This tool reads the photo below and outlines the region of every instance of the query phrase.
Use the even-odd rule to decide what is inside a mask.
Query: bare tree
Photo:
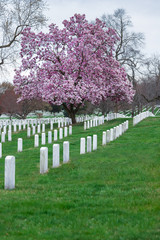
[[[142,48],[144,44],[144,37],[143,33],[136,33],[132,31],[131,32],[132,25],[133,27],[132,22],[130,16],[129,17],[124,9],[117,9],[113,14],[105,15],[102,16],[102,21],[106,23],[107,28],[113,28],[117,34],[119,38],[119,43],[118,41],[115,47],[115,57],[125,69],[127,73],[129,79],[133,84],[133,85],[136,91],[137,88],[137,81],[140,79],[141,75],[141,68],[143,65],[144,57],[141,51]],[[129,105],[126,104],[121,102],[120,103],[116,102],[114,107],[116,112],[121,106],[121,110],[122,109]],[[104,110],[104,105],[108,105],[109,101],[107,102],[102,102],[101,107],[102,105]],[[139,99],[139,94],[135,96],[135,99]],[[135,108],[135,103],[134,101],[133,108]]]
[[[141,94],[148,104],[149,103],[159,103],[160,99],[160,57],[159,55],[155,55],[152,57],[147,59],[145,63],[146,68],[146,72],[142,80],[144,88],[144,90],[142,94]]]
[[[17,104],[21,105],[20,106],[20,111],[19,111],[14,115],[18,118],[20,118],[25,119],[29,113],[34,112],[38,110],[45,111],[50,111],[51,109],[51,108],[50,104],[47,103],[40,100],[34,99],[32,100],[24,100]]]
[[[147,69],[148,70],[147,73],[147,77],[148,81],[154,82],[155,86],[154,98],[159,98],[160,100],[160,56],[156,55],[154,55],[154,56],[148,59],[147,59],[146,63]]]
[[[13,89],[14,88],[12,84],[13,83],[7,82],[2,82],[0,85],[0,96],[5,93],[5,91],[9,89]]]
[[[17,97],[13,89],[7,89],[4,94],[3,93],[0,97],[0,105],[1,113],[3,113],[9,116],[10,118],[10,119],[18,113],[20,112],[20,106],[17,102]]]
[[[16,62],[18,51],[18,50],[20,35],[25,27],[29,26],[37,29],[42,26],[46,23],[46,18],[43,13],[43,11],[45,8],[45,2],[42,0],[0,0],[0,67],[1,73],[5,67],[6,70],[6,65],[12,64]]]
[[[7,82],[2,82],[4,83],[0,84],[0,114],[4,113],[5,114],[9,116],[10,118],[10,120],[13,116],[17,118],[21,118],[25,119],[29,113],[34,112],[37,110],[46,111],[51,111],[51,107],[50,104],[47,103],[40,100],[35,99],[31,100],[25,100],[17,103],[19,96],[15,94],[14,90],[14,86],[11,83]]]
[[[104,15],[102,16],[102,20],[106,23],[107,27],[114,28],[120,40],[117,44],[116,46],[115,57],[126,70],[128,74],[128,76],[132,82],[136,81],[136,73],[140,71],[140,68],[143,62],[142,59],[143,59],[143,55],[141,51],[142,46],[143,48],[144,42],[144,37],[143,33],[136,33],[131,31],[132,23],[130,16],[127,15],[124,9],[118,9],[111,15]]]

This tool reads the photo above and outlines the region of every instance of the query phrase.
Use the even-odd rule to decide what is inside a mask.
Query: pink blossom
[[[125,71],[113,57],[114,47],[115,44],[119,39],[113,29],[106,30],[104,23],[97,19],[95,24],[90,23],[86,20],[85,15],[76,14],[68,20],[63,20],[64,28],[60,29],[54,24],[50,24],[48,33],[33,33],[30,28],[26,28],[23,32],[22,36],[21,49],[20,55],[22,59],[22,63],[19,69],[15,73],[14,81],[16,93],[21,95],[20,100],[36,98],[39,98],[51,103],[64,106],[68,111],[76,113],[78,109],[85,101],[89,101],[96,105],[98,103],[103,99],[111,98],[115,101],[125,100],[126,101],[131,102],[134,95],[134,91],[132,85],[128,80]]]

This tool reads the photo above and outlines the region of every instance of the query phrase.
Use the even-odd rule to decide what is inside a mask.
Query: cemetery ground
[[[64,240],[153,240],[160,239],[160,148],[160,118],[152,118],[150,117],[137,124],[134,128],[132,125],[132,119],[129,120],[129,128],[124,134],[114,141],[102,147],[102,132],[125,121],[127,119],[116,119],[99,126],[83,131],[83,123],[73,126],[73,135],[67,137],[57,141],[60,145],[61,153],[61,164],[62,162],[62,145],[65,140],[70,141],[70,162],[66,164],[62,164],[59,168],[52,168],[52,148],[53,144],[46,144],[49,150],[49,172],[40,176],[39,170],[40,154],[40,147],[34,149],[34,137],[27,138],[26,130],[12,135],[12,142],[5,142],[3,145],[3,156],[0,160],[0,239],[27,240],[43,239]],[[4,190],[4,160],[6,155],[14,155],[16,159],[16,188],[13,190]],[[80,155],[80,137],[92,136],[97,133],[98,139],[98,149],[93,152]],[[17,153],[17,139],[23,137],[23,152]]]

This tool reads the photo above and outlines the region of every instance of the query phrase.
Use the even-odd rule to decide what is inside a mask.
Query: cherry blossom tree
[[[101,101],[109,98],[115,101],[119,101],[126,100],[131,103],[134,93],[132,85],[128,80],[124,68],[120,66],[119,62],[113,57],[114,46],[119,39],[113,29],[106,29],[105,24],[97,18],[94,24],[90,23],[86,20],[85,15],[76,14],[68,20],[63,21],[64,28],[60,29],[54,24],[50,24],[48,33],[41,32],[37,34],[32,32],[30,28],[26,28],[23,32],[20,55],[22,59],[22,63],[19,69],[15,71],[14,81],[16,93],[20,94],[20,100],[36,98],[35,97],[56,105],[62,105],[72,119],[72,122],[75,123],[75,115],[86,100],[93,104],[97,104]]]

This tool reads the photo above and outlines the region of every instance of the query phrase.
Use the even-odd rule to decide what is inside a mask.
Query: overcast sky
[[[153,54],[160,54],[160,0],[45,0],[48,4],[48,9],[46,12],[46,14],[49,19],[49,23],[55,23],[59,26],[62,26],[61,22],[65,19],[68,19],[76,13],[85,14],[88,20],[93,20],[98,17],[100,17],[104,14],[112,14],[116,9],[121,8],[125,9],[127,13],[131,18],[133,25],[133,31],[140,32],[144,33],[145,37],[145,42],[144,51],[148,57]]]
[[[48,25],[51,23],[56,23],[59,27],[63,27],[62,22],[64,19],[68,19],[76,13],[85,14],[88,21],[95,20],[98,16],[99,18],[104,14],[113,14],[116,9],[121,8],[125,9],[127,14],[131,17],[131,20],[133,24],[133,32],[140,32],[144,33],[145,37],[145,41],[144,52],[147,58],[153,55],[153,54],[160,55],[160,0],[45,0],[49,8],[44,12],[48,18]],[[7,81],[8,80],[12,82],[14,73],[12,68],[10,68],[9,71],[10,72],[9,76],[5,76]]]

